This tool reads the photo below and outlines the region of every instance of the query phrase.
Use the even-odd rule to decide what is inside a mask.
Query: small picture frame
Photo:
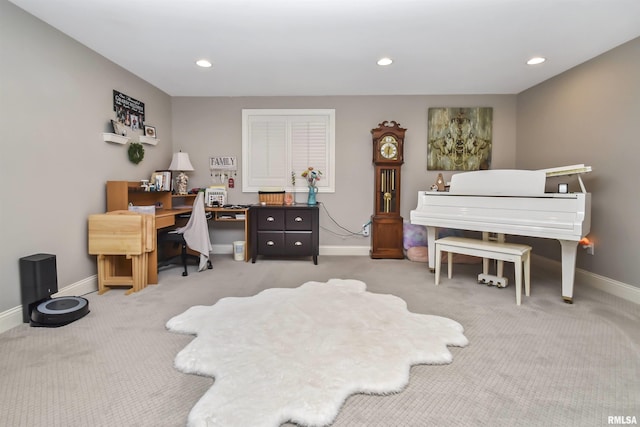
[[[167,170],[162,170],[160,171],[156,171],[152,174],[151,179],[151,184],[155,184],[156,191],[172,191],[172,172]]]
[[[559,183],[558,186],[558,193],[562,193],[564,194],[568,193],[568,184],[566,183]]]
[[[156,131],[155,127],[145,125],[144,128],[144,136],[154,138],[156,138]]]
[[[117,121],[111,119],[111,123],[113,128],[113,133],[114,133],[121,136],[126,136],[127,133],[125,125]]]

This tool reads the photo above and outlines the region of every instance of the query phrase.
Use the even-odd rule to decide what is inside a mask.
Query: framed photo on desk
[[[172,183],[172,172],[168,170],[164,170],[162,171],[155,171],[152,175],[151,179],[151,183],[155,185],[157,191],[171,191]]]

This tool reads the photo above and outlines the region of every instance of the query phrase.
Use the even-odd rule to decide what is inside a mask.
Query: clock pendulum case
[[[373,141],[373,161],[375,170],[374,175],[375,179],[374,192],[374,214],[371,219],[371,244],[370,257],[376,259],[391,258],[400,259],[404,258],[403,245],[403,219],[400,214],[401,176],[401,169],[403,162],[403,146],[406,129],[400,127],[396,121],[386,121],[379,124],[377,128],[371,130]]]

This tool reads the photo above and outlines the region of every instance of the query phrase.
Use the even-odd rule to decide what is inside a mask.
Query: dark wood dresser
[[[268,206],[251,206],[250,211],[251,259],[254,264],[258,255],[287,257],[294,256],[309,256],[313,258],[313,262],[317,265],[317,259],[319,252],[319,210],[317,206],[300,205],[288,206]]]

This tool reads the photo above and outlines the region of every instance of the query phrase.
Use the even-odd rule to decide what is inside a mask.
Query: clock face
[[[387,136],[384,137],[381,141],[380,150],[380,154],[383,158],[390,159],[396,159],[398,154],[397,141],[393,136]]]

